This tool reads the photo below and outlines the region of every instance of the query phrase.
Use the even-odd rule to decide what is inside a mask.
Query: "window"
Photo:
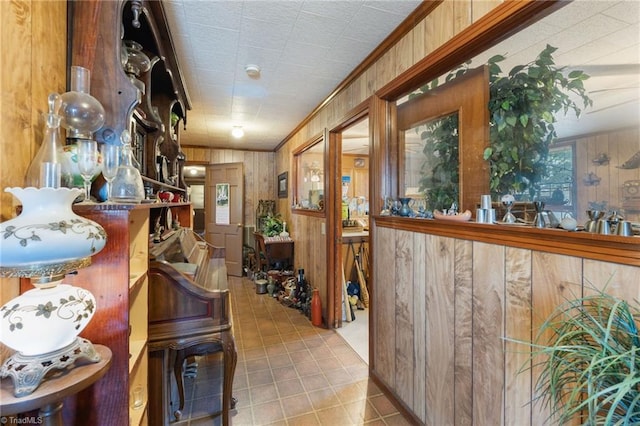
[[[482,195],[488,193],[489,174],[487,162],[482,159],[483,151],[488,144],[488,76],[486,68],[481,67],[436,88],[420,93],[397,105],[397,126],[401,165],[399,196],[412,198],[414,209],[442,210],[450,208],[454,202],[459,211],[474,210]]]

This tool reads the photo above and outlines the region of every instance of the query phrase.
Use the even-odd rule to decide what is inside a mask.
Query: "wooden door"
[[[243,163],[227,163],[210,165],[206,166],[205,191],[205,238],[209,243],[226,249],[226,267],[229,275],[238,276],[243,276],[243,260],[242,256],[243,240],[244,197],[243,190]]]

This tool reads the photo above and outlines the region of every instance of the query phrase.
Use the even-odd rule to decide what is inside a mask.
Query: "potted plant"
[[[558,49],[548,44],[532,62],[512,68],[508,75],[500,76],[501,72],[498,63],[506,58],[498,54],[488,61],[490,77],[490,94],[489,109],[491,114],[490,131],[490,146],[484,151],[484,158],[490,161],[490,190],[496,194],[521,194],[527,191],[532,199],[535,195],[540,179],[545,175],[549,146],[557,136],[554,127],[556,120],[555,114],[562,112],[565,116],[572,109],[579,116],[582,110],[569,94],[572,94],[582,100],[584,107],[592,106],[592,100],[587,96],[583,82],[590,77],[581,70],[570,71],[566,77],[563,68],[556,67],[552,54]]]
[[[603,292],[568,300],[557,308],[541,326],[531,348],[532,365],[541,369],[535,387],[537,398],[550,408],[550,417],[560,426],[578,418],[582,424],[595,425],[640,425],[640,338],[638,334],[640,315],[637,302],[631,303]]]
[[[502,55],[497,55],[489,59],[490,89],[490,146],[484,150],[484,159],[490,162],[490,188],[493,194],[499,195],[510,193],[516,195],[528,194],[533,198],[541,178],[545,175],[549,146],[557,135],[553,125],[556,121],[555,115],[560,112],[566,114],[572,109],[578,117],[582,110],[570,95],[573,94],[583,101],[585,108],[592,105],[592,101],[586,94],[583,83],[589,76],[581,71],[570,71],[566,77],[563,69],[556,67],[552,54],[558,49],[548,44],[531,63],[513,67],[507,75],[502,76],[502,71],[498,64],[506,58]],[[457,200],[458,170],[450,164],[458,164],[457,117],[449,116],[431,122],[422,129],[420,134],[424,144],[423,153],[426,159],[419,190],[426,194],[428,207],[448,205]],[[447,82],[466,73],[469,68],[470,61],[451,71],[445,78]],[[437,78],[409,97],[418,96],[439,86]]]
[[[283,222],[281,218],[280,214],[273,214],[269,213],[266,217],[263,218],[262,225],[263,227],[262,232],[264,236],[271,237],[276,236],[280,234],[283,230]]]

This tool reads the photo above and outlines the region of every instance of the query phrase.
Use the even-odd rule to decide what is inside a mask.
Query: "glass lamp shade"
[[[125,71],[127,74],[131,74],[137,77],[142,73],[149,71],[151,64],[149,57],[142,51],[142,46],[137,42],[130,40],[124,40],[124,44],[127,52],[128,59],[125,66]]]
[[[0,234],[3,238],[0,247],[0,276],[19,277],[39,277],[55,275],[63,275],[90,263],[90,257],[103,249],[106,243],[106,234],[103,228],[95,222],[75,214],[71,207],[73,200],[83,192],[76,188],[8,188],[4,190],[14,195],[22,202],[22,214],[0,224]]]
[[[71,66],[71,90],[61,95],[61,102],[60,114],[62,117],[62,126],[67,129],[67,137],[74,139],[93,139],[93,133],[103,125],[105,120],[105,112],[104,108],[98,100],[90,95],[90,71],[85,68],[77,66]]]

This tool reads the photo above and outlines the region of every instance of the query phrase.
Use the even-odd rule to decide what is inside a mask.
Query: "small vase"
[[[411,198],[406,197],[408,198],[399,198],[400,203],[401,201],[401,206],[398,212],[399,216],[405,217],[409,217],[410,216],[412,211],[408,204],[411,200]]]
[[[311,306],[311,317],[312,325],[317,326],[322,326],[322,309],[321,300],[318,289],[314,288],[312,291]]]

